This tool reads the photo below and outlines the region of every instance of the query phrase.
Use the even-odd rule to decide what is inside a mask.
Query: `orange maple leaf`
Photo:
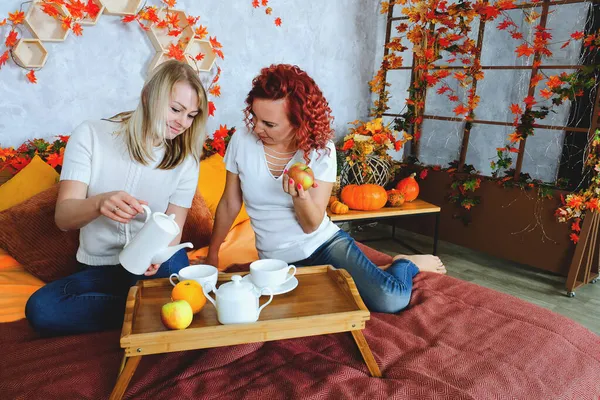
[[[167,24],[172,26],[174,28],[179,28],[179,18],[177,14],[173,13],[169,14],[166,16]]]
[[[200,18],[199,16],[195,17],[191,16],[187,16],[187,19],[188,25],[193,26],[195,25]]]
[[[6,24],[7,23],[7,19],[5,18],[1,21],[0,22],[0,26],[2,26]]]
[[[259,0],[253,0],[252,3],[253,8],[257,8],[261,6],[260,5]]]
[[[217,97],[221,96],[220,87],[219,85],[214,85],[214,86],[210,88],[209,93]]]
[[[537,103],[534,98],[533,96],[528,96],[524,98],[524,103],[525,103],[527,108],[530,108]]]
[[[9,50],[6,50],[0,57],[0,68],[8,61],[9,57]]]
[[[521,137],[517,132],[514,132],[510,134],[509,133],[508,137],[511,143],[515,143],[523,139]]]
[[[569,36],[575,40],[579,40],[583,38],[584,38],[584,33],[581,31],[578,31],[574,32]]]
[[[216,35],[214,38],[212,37],[209,38],[209,41],[213,48],[214,49],[221,49],[222,47],[221,43],[217,41]]]
[[[215,54],[216,55],[222,59],[224,59],[224,55],[222,51],[219,49],[213,49],[213,51]]]
[[[62,27],[64,30],[68,30],[71,28],[72,18],[70,17],[63,17],[62,20]]]
[[[462,103],[455,108],[454,107],[453,111],[457,116],[461,115],[465,114],[464,115],[468,114],[469,110],[470,109],[466,108]]]
[[[55,168],[59,165],[63,165],[63,161],[64,155],[62,154],[52,153],[54,154],[50,154],[47,158],[46,163],[52,167]]]
[[[281,26],[282,22],[281,18],[277,17],[279,18],[276,18],[274,22],[276,26],[279,26],[277,27]]]
[[[8,18],[13,24],[17,25],[23,23],[25,14],[23,11],[16,11],[13,13],[8,12],[9,18]]]
[[[168,32],[168,36],[176,37],[180,35],[182,31],[177,29],[173,30],[171,30]]]
[[[519,105],[517,104],[511,104],[510,109],[512,114],[521,114],[523,111]]]
[[[195,60],[200,61],[204,59],[205,58],[205,54],[203,53],[198,53],[195,58]]]
[[[59,7],[57,5],[48,3],[42,3],[41,6],[42,12],[52,17],[58,17],[60,13],[57,7]]]
[[[530,87],[534,87],[538,85],[539,82],[543,79],[543,75],[538,73],[533,78],[532,76]]]
[[[195,36],[199,39],[204,39],[207,35],[208,33],[207,28],[201,25],[195,30]]]
[[[37,79],[35,75],[35,71],[34,70],[30,70],[26,75],[26,77],[30,83],[36,84],[37,83]]]
[[[553,92],[551,90],[547,89],[543,89],[540,91],[540,95],[546,99],[550,99],[553,95]]]
[[[533,54],[534,53],[534,49],[530,47],[525,43],[522,44],[516,48],[515,52],[517,53],[518,57],[526,56],[527,57]]]
[[[17,31],[13,30],[11,30],[5,41],[6,48],[7,47],[12,47],[17,43],[18,39],[18,35]]]
[[[464,81],[466,78],[467,77],[465,73],[461,72],[455,72],[454,75],[455,78],[460,81]]]
[[[214,112],[216,111],[216,108],[213,102],[211,101],[209,101],[208,104],[208,112],[209,116],[214,116]]]
[[[183,61],[185,57],[183,50],[179,47],[171,43],[169,46],[169,50],[167,54],[167,57],[175,59],[181,61]]]
[[[268,1],[270,0],[261,0],[261,2],[262,6],[266,7],[268,5]]]
[[[558,87],[560,87],[563,83],[559,77],[557,76],[553,76],[549,77],[546,83],[547,87],[551,89]]]
[[[176,1],[178,0],[162,0],[168,7],[173,8],[176,6]]]
[[[73,33],[77,36],[81,36],[83,32],[83,30],[80,24],[78,23],[74,23],[72,29]]]
[[[129,23],[135,20],[136,20],[137,16],[135,15],[127,15],[122,18],[122,22],[127,23]]]

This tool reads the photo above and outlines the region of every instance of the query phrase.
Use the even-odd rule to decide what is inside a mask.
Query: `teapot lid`
[[[231,278],[231,282],[225,283],[219,286],[218,293],[219,297],[230,298],[236,297],[242,295],[249,293],[253,293],[254,286],[250,283],[242,281],[242,277],[239,275],[233,275]]]

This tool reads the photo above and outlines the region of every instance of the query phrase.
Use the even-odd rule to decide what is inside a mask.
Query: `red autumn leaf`
[[[268,4],[268,0],[261,0],[261,2],[262,6],[266,7]]]
[[[524,98],[524,103],[526,104],[527,108],[530,108],[537,103],[534,98],[533,96],[528,96]]]
[[[580,224],[580,220],[579,218],[574,222],[573,222],[571,226],[571,230],[575,232],[580,232],[581,230]]]
[[[458,96],[454,95],[450,95],[449,97],[448,95],[448,98],[450,101],[455,102],[459,100]]]
[[[504,19],[497,27],[498,30],[504,30],[511,26],[513,24],[512,21],[508,20],[509,19]]]
[[[179,47],[171,43],[169,46],[169,50],[167,54],[167,57],[175,59],[181,61],[183,61],[185,57],[184,54],[183,50]]]
[[[41,10],[46,14],[52,17],[58,17],[60,13],[58,8],[57,5],[48,3],[42,3],[41,6]]]
[[[450,75],[450,71],[446,70],[441,70],[437,72],[437,77],[441,79],[443,79],[449,76]]]
[[[78,23],[74,23],[72,29],[73,33],[77,36],[81,36],[83,32],[83,30],[80,24]]]
[[[570,44],[570,40],[567,40],[560,48],[560,49],[564,49],[565,48]]]
[[[36,84],[37,83],[37,79],[35,75],[35,71],[34,70],[30,70],[29,73],[26,74],[26,77],[30,83]]]
[[[135,20],[136,20],[137,15],[127,15],[122,18],[122,22],[127,23],[129,23]]]
[[[539,60],[534,62],[533,61],[533,65],[532,63],[533,68],[539,68],[541,65],[541,61]]]
[[[467,77],[467,75],[465,73],[461,72],[456,72],[455,71],[454,76],[457,80],[462,81],[466,79]]]
[[[173,13],[169,14],[168,13],[166,19],[167,21],[167,25],[172,27],[174,29],[179,28],[179,17],[177,14]]]
[[[579,236],[577,234],[573,233],[571,233],[569,237],[572,242],[576,244],[579,240]]]
[[[261,7],[260,6],[259,0],[254,0],[252,2],[252,6],[255,8]]]
[[[538,85],[539,82],[543,79],[543,75],[538,73],[533,78],[532,76],[530,87],[534,87]]]
[[[220,90],[220,86],[218,85],[214,85],[214,86],[210,88],[209,93],[215,96],[215,97],[219,97],[221,94]]]
[[[509,152],[515,153],[519,153],[519,149],[512,147],[507,149],[509,150]]]
[[[526,56],[527,57],[533,54],[534,53],[534,49],[530,47],[525,43],[522,44],[516,48],[515,52],[517,53],[518,57]]]
[[[520,133],[514,132],[510,134],[509,133],[508,137],[511,143],[515,143],[521,141],[519,140],[523,140],[522,139],[521,135],[518,134]]]
[[[187,19],[188,25],[193,26],[195,25],[200,18],[199,16],[195,17],[191,16],[187,16]]]
[[[6,48],[7,47],[12,47],[17,43],[18,39],[18,35],[17,31],[13,30],[11,30],[5,41]]]
[[[520,40],[523,39],[523,35],[522,33],[517,31],[513,31],[512,33],[511,31],[511,37],[516,40]]]
[[[214,49],[221,49],[222,47],[221,43],[217,41],[216,35],[214,38],[212,37],[209,38],[209,41],[213,48]]]
[[[205,58],[205,54],[203,53],[198,53],[198,55],[196,55],[195,60],[200,61],[204,59]]]
[[[13,24],[17,25],[23,23],[25,15],[26,14],[22,11],[16,11],[13,13],[8,12],[9,18],[8,18]]]
[[[219,49],[213,49],[213,51],[219,58],[224,59],[224,55],[222,51]]]
[[[201,25],[195,30],[195,36],[199,39],[204,39],[207,35],[208,33],[207,28]]]
[[[579,40],[583,38],[584,38],[584,33],[581,31],[578,31],[574,32],[569,36],[575,40]]]
[[[511,104],[510,109],[512,114],[521,114],[523,111],[519,105],[517,104]]]
[[[214,116],[214,112],[216,111],[216,108],[213,102],[211,101],[209,101],[208,104],[208,112],[209,116]]]
[[[281,26],[282,22],[281,18],[277,17],[279,18],[276,18],[274,22],[276,26],[279,26],[277,27]]]
[[[88,0],[88,2],[86,6],[85,7],[85,12],[92,18],[96,18],[100,11],[100,7],[92,0]]]
[[[180,35],[182,31],[180,30],[174,29],[176,30],[171,30],[168,32],[168,36],[176,37]]]
[[[445,85],[437,89],[436,93],[441,95],[450,90],[452,90],[447,86]]]
[[[551,89],[559,87],[563,84],[563,81],[557,76],[550,76],[545,84]]]
[[[63,17],[62,20],[62,28],[63,30],[67,30],[71,29],[72,18],[70,17]]]
[[[77,0],[71,0],[70,2],[66,3],[65,4],[66,7],[69,13],[72,17],[76,19],[80,19],[84,18],[85,10],[85,6],[81,1]]]
[[[496,4],[497,7],[501,10],[508,10],[516,8],[516,5],[515,5],[513,0],[499,0]]]
[[[423,171],[422,169],[419,175],[419,178],[422,180],[426,179],[427,175],[428,175],[428,171],[427,169],[423,169]]]
[[[170,8],[174,8],[176,5],[176,1],[178,0],[161,0]]]
[[[47,158],[46,163],[52,167],[55,168],[59,165],[63,165],[63,159],[64,155],[63,154],[51,153]]]
[[[0,68],[8,61],[9,57],[9,50],[6,50],[0,57]]]

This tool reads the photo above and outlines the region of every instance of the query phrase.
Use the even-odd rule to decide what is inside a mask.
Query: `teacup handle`
[[[173,286],[176,286],[176,283],[173,282],[173,278],[175,278],[176,277],[178,281],[180,281],[179,277],[177,273],[173,273],[169,276],[169,280],[170,282]]]
[[[288,268],[288,275],[289,275],[287,279],[281,284],[283,284],[287,282],[292,279],[295,275],[297,271],[296,267],[293,265],[289,265]],[[293,273],[289,274],[289,272],[292,268],[293,269]]]
[[[268,301],[260,307],[257,311],[257,320],[259,316],[261,311],[269,304],[270,304],[273,298],[273,294],[271,289],[268,287],[263,287],[265,288],[260,289],[260,295],[262,295],[262,293],[264,290],[268,290],[270,297]]]

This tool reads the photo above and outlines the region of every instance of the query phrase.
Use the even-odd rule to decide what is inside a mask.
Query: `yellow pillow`
[[[214,219],[218,204],[224,192],[226,180],[226,171],[223,157],[218,154],[215,154],[200,162],[200,172],[197,190],[201,193]],[[240,212],[234,222],[232,228],[241,223],[250,219],[243,204]]]
[[[4,184],[0,186],[0,211],[5,210],[26,200],[43,191],[48,189],[58,182],[59,175],[52,167],[44,162],[40,157],[36,155],[29,164]]]

